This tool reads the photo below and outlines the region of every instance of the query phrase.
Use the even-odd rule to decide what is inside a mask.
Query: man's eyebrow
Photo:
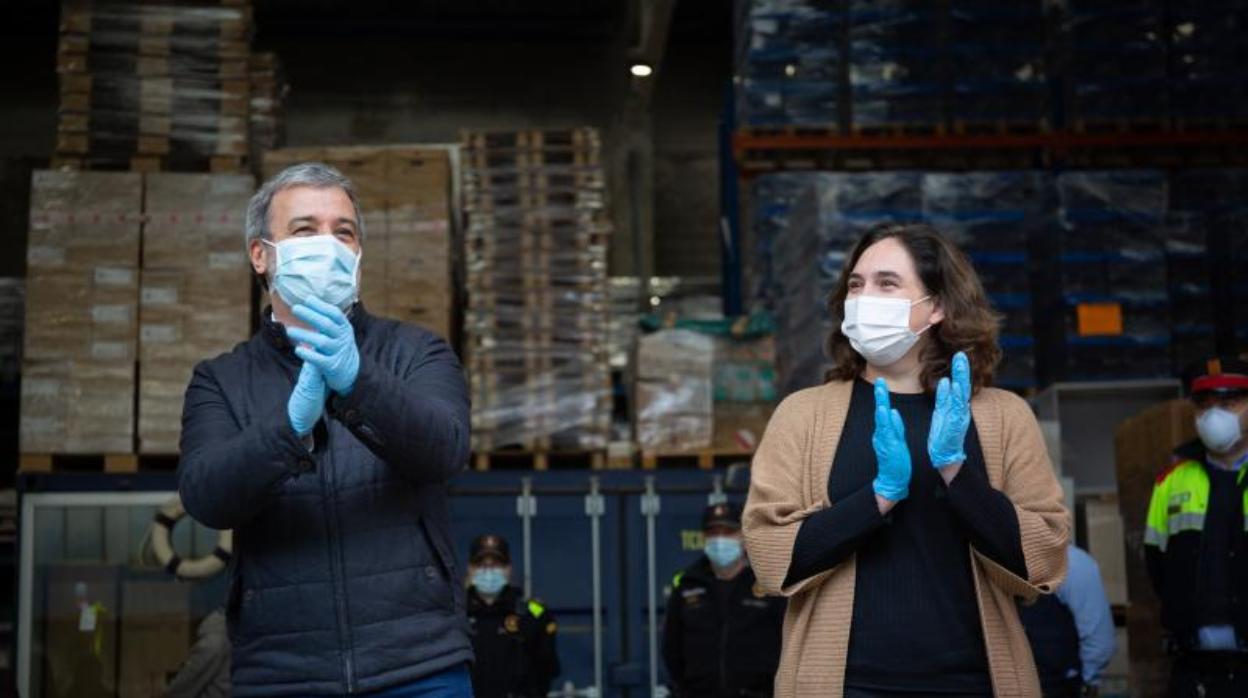
[[[339,218],[337,222],[340,224],[348,224],[354,227],[359,227],[355,219],[343,217]]]
[[[302,216],[290,220],[288,224],[288,228],[293,227],[297,224],[309,222],[315,222],[316,218],[312,216]]]

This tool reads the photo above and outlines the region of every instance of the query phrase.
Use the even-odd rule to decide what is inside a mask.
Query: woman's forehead
[[[884,272],[889,272],[905,278],[912,278],[916,275],[912,258],[902,243],[894,238],[887,238],[873,244],[866,249],[859,258],[853,270],[854,273],[868,277]]]

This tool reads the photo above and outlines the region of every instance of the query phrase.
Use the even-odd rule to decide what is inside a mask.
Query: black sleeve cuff
[[[987,479],[986,474],[977,468],[964,464],[956,477],[949,483],[948,492],[950,504],[965,526],[973,544],[982,553],[1022,579],[1028,579],[1026,563],[1021,544],[1021,535],[1017,514],[1013,504],[1005,494],[993,488]]]
[[[367,443],[380,448],[383,444],[378,430],[369,424],[367,417],[374,401],[384,388],[379,382],[383,379],[380,367],[371,357],[361,354],[359,371],[354,386],[347,396],[332,393],[327,405],[327,414],[341,422],[358,437]]]
[[[790,566],[784,584],[788,586],[832,568],[844,561],[867,536],[889,520],[880,514],[875,494],[871,486],[867,485],[828,508],[815,513],[802,522],[793,548]]]
[[[281,403],[267,418],[267,423],[260,434],[267,452],[275,455],[275,464],[292,474],[300,474],[315,470],[315,463],[302,437],[297,434],[290,423],[285,403]]]

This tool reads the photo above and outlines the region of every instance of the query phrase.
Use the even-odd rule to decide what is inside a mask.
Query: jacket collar
[[[263,336],[268,344],[282,353],[293,356],[294,347],[287,335],[285,325],[277,321],[274,317],[271,305],[266,305],[261,312],[261,329],[259,334]],[[365,309],[362,302],[357,302],[346,312],[352,323],[357,343],[360,344],[372,319]]]

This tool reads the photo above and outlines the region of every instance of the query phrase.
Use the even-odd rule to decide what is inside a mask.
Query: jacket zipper
[[[332,481],[332,449],[327,447],[325,451],[325,467],[321,468],[321,479],[323,492],[328,510],[327,523],[329,534],[331,579],[334,587],[339,640],[343,655],[343,665],[346,682],[346,691],[349,695],[355,692],[354,670],[352,660],[353,649],[348,636],[347,607],[345,576],[341,547],[338,538],[338,509],[336,505],[336,496]]]

